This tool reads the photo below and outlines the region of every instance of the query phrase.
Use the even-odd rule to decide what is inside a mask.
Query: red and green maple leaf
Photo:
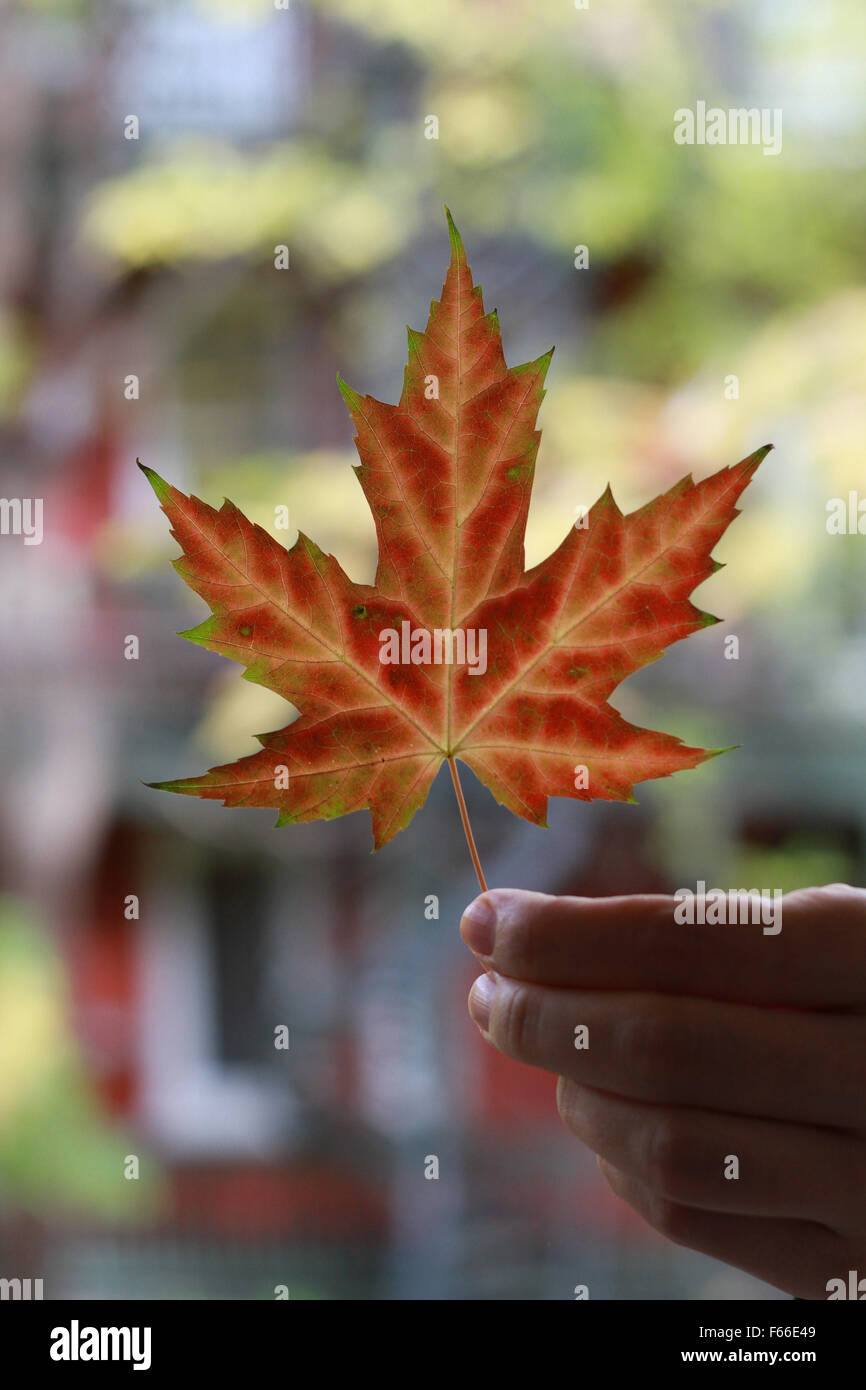
[[[686,746],[675,736],[631,725],[608,702],[621,680],[660,656],[671,643],[717,621],[690,602],[692,590],[720,567],[710,553],[738,511],[735,504],[770,445],[696,484],[689,475],[639,511],[623,516],[609,488],[590,510],[586,527],[571,526],[558,549],[534,569],[524,570],[524,536],[540,434],[535,426],[552,351],[519,367],[506,366],[496,312],[486,313],[459,234],[448,213],[451,257],[440,300],[433,303],[425,332],[409,331],[409,358],[400,402],[390,406],[339,384],[357,432],[358,477],[375,520],[379,554],[375,585],[357,584],[303,532],[289,551],[226,499],[219,511],[145,470],[184,554],[174,564],[183,579],[209,604],[213,615],[183,636],[246,666],[246,678],[276,692],[300,712],[284,729],[259,737],[263,750],[195,777],[153,784],[165,790],[278,811],[278,824],[326,819],[369,808],[377,849],[407,825],[424,801],[443,760],[449,765],[477,868],[455,761],[466,763],[505,808],[543,826],[549,796],[633,801],[633,784],[693,767],[717,752]],[[464,664],[382,664],[380,633],[409,630],[487,632],[487,667],[483,674]]]

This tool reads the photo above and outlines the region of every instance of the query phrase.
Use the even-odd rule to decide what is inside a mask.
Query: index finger
[[[850,1009],[866,1005],[866,891],[836,883],[827,887],[800,890],[780,898],[779,930],[769,935],[761,921],[715,925],[677,921],[675,913],[681,902],[671,895],[639,895],[599,899],[555,896],[512,889],[491,889],[469,905],[460,925],[464,939],[488,969],[529,982],[560,987],[648,991],[799,1008]]]

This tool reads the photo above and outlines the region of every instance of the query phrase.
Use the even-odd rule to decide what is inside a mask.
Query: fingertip
[[[469,904],[463,913],[460,924],[460,933],[465,943],[475,955],[489,955],[494,946],[497,915],[496,906],[489,893],[483,893]]]
[[[468,1003],[468,1009],[470,1016],[479,1029],[485,1034],[488,1030],[491,1008],[496,986],[495,978],[489,974],[483,974],[474,982],[469,994]]]

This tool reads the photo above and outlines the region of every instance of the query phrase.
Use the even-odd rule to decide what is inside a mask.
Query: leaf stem
[[[457,799],[464,831],[472,860],[482,892],[487,891],[487,886],[481,865],[472,830],[456,764],[452,757],[447,759]]]

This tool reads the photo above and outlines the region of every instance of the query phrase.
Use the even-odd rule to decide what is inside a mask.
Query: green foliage
[[[749,329],[780,309],[815,301],[862,274],[863,181],[850,175],[865,133],[863,107],[845,58],[866,24],[856,7],[830,7],[820,15],[780,14],[770,52],[757,6],[636,1],[608,10],[575,11],[568,3],[471,5],[454,0],[427,7],[396,0],[317,0],[323,23],[358,31],[370,48],[356,65],[330,64],[325,40],[304,131],[269,146],[240,150],[217,142],[181,140],[153,147],[144,144],[135,169],[96,188],[84,214],[83,233],[92,244],[130,266],[243,256],[262,262],[284,240],[302,260],[308,282],[349,284],[408,248],[443,199],[459,210],[464,223],[495,236],[516,235],[561,266],[569,264],[576,242],[591,247],[593,276],[612,286],[616,303],[588,325],[584,366],[670,384],[696,368],[710,350],[735,349]],[[730,72],[753,73],[764,91],[788,93],[783,158],[765,158],[760,147],[683,147],[672,140],[673,112],[700,93],[721,105],[751,105],[752,92],[736,89]],[[390,72],[401,84],[401,98],[371,109],[364,74],[369,66],[380,85]],[[820,121],[807,118],[815,81],[828,69],[836,72],[832,99]],[[250,16],[246,0],[214,0],[206,6],[210,19]],[[439,119],[439,139],[424,139],[426,115]]]
[[[17,1206],[79,1212],[120,1220],[134,1220],[155,1204],[159,1180],[150,1157],[143,1154],[139,1143],[107,1121],[91,1088],[68,1020],[61,962],[25,908],[12,898],[0,899],[0,1016],[4,1020],[0,1041],[0,1173],[4,1193],[15,1198]],[[124,1159],[131,1151],[142,1158],[140,1179],[124,1178]]]

